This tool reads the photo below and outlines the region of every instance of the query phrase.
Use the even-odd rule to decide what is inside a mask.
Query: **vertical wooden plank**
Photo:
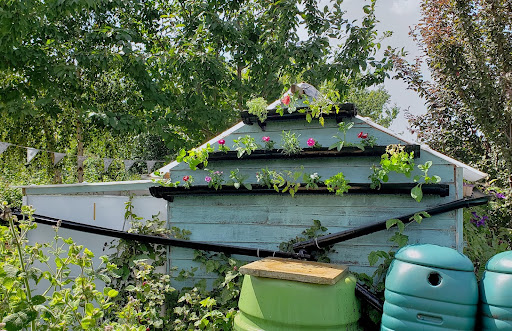
[[[167,246],[166,251],[166,272],[169,276],[171,273],[172,259],[172,255],[171,246]],[[172,204],[171,202],[167,202],[167,220],[166,225],[167,223],[167,228],[170,229],[172,228]]]
[[[456,210],[455,218],[456,218],[456,248],[461,254],[463,251],[464,244],[463,235],[463,209],[461,208]],[[463,199],[463,167],[456,167],[454,171],[455,171],[455,195],[456,199]]]

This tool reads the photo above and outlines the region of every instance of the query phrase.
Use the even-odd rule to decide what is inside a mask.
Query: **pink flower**
[[[212,179],[210,176],[206,176],[205,179],[205,180],[208,184]]]
[[[219,145],[224,145],[225,144],[225,140],[224,139],[220,139],[218,142]]]
[[[237,269],[237,266],[234,266],[233,269],[235,271],[237,271],[238,267]]]
[[[186,183],[190,178],[190,176],[187,175],[183,177],[183,179]]]
[[[286,105],[289,105],[290,103],[290,97],[291,96],[287,95],[285,96],[281,99],[281,102]]]
[[[307,145],[311,147],[312,147],[314,146],[316,142],[313,138],[309,138],[307,141]]]
[[[366,132],[366,134],[362,132],[360,132],[357,137],[363,139],[364,139],[368,138],[368,134]]]
[[[271,141],[270,140],[270,137],[268,136],[264,136],[263,138],[262,136],[262,141],[267,142]]]

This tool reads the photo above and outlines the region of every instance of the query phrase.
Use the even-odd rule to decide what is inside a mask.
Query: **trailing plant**
[[[181,149],[178,154],[176,160],[179,162],[184,162],[188,164],[191,170],[196,170],[200,166],[206,167],[208,164],[208,157],[210,153],[214,151],[213,147],[209,144],[207,144],[206,147],[199,149],[192,149],[187,152],[185,149]]]
[[[373,172],[370,176],[372,188],[381,188],[381,183],[389,181],[389,173],[392,172],[403,174],[407,177],[410,177],[412,172],[414,169],[414,152],[409,153],[405,151],[405,147],[401,145],[388,145],[386,148],[386,152],[381,157],[380,164],[380,168],[373,166]]]
[[[244,183],[244,181],[250,176],[240,174],[239,168],[235,170],[231,171],[229,177],[231,180],[227,183],[231,185],[232,185],[237,189],[243,186],[248,190],[252,190],[252,185],[249,183]]]
[[[220,171],[208,170],[210,175],[209,176],[205,176],[205,182],[207,183],[208,187],[213,188],[217,190],[221,189],[224,182],[223,173],[224,172]]]
[[[293,247],[294,244],[300,242],[316,238],[323,235],[327,234],[328,229],[322,225],[319,220],[313,220],[313,225],[303,231],[300,235],[285,242],[282,242],[279,246],[279,251],[290,252],[294,252]],[[325,247],[319,248],[312,252],[312,255],[315,257],[316,261],[330,263],[330,259],[328,255],[335,252],[333,248],[333,244]]]
[[[267,102],[264,98],[260,97],[250,100],[246,103],[248,110],[249,113],[257,116],[260,122],[264,122],[266,120],[268,112],[267,107]]]
[[[335,175],[334,175],[325,181],[325,183],[329,192],[336,192],[335,194],[339,196],[343,196],[343,194],[347,192],[350,188],[349,184],[348,186],[349,181],[345,178],[343,173],[341,172]]]
[[[424,184],[436,184],[441,182],[441,178],[436,175],[432,176],[428,176],[428,171],[432,165],[432,161],[428,161],[423,165],[418,165],[418,168],[424,173],[421,175],[416,175],[413,181],[418,183],[411,191],[411,195],[417,202],[421,202],[423,197],[422,186]]]
[[[290,131],[284,132],[286,131],[282,131],[282,135],[281,136],[282,140],[281,147],[282,151],[281,152],[286,155],[292,155],[300,153],[303,150],[300,146],[300,142],[299,140],[300,134],[297,135],[297,134]]]
[[[249,135],[247,135],[242,137],[238,137],[238,139],[234,139],[234,147],[237,152],[238,159],[239,158],[240,158],[245,154],[250,155],[253,151],[257,150],[260,146],[256,143],[254,138]]]
[[[262,183],[262,185],[266,185],[268,188],[272,188],[278,192],[284,193],[289,192],[293,198],[295,194],[301,186],[301,183],[297,180],[305,174],[301,171],[291,172],[293,171],[285,171],[285,173],[274,171],[276,170],[268,170],[268,168],[265,168],[256,174],[257,181]]]
[[[323,116],[329,114],[333,112],[338,113],[339,111],[339,105],[340,95],[338,91],[324,83],[320,88],[320,96],[316,98],[311,100],[308,98],[304,99],[304,104],[309,106],[308,109],[300,109],[299,112],[306,112],[306,119],[309,124],[313,118],[318,118],[320,124],[324,127],[325,120]]]

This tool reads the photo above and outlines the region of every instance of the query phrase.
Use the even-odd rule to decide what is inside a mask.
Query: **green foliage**
[[[252,190],[252,185],[248,183],[244,183],[244,181],[250,176],[240,174],[239,168],[230,172],[230,176],[228,177],[232,180],[227,184],[231,184],[237,189],[243,186],[248,190]]]
[[[399,107],[397,105],[389,106],[390,95],[381,85],[376,89],[350,89],[347,96],[347,102],[355,103],[359,115],[366,117],[370,117],[374,122],[385,127],[389,127],[400,111]]]
[[[371,188],[380,188],[382,182],[387,182],[389,178],[389,173],[392,172],[403,174],[407,177],[410,177],[411,173],[414,169],[414,153],[412,152],[408,153],[404,151],[404,146],[398,145],[389,145],[386,149],[386,153],[381,156],[380,164],[380,168],[373,167],[373,172],[370,177],[372,183]]]
[[[325,183],[329,192],[336,192],[335,194],[339,196],[343,196],[343,194],[347,192],[350,188],[349,184],[349,180],[345,179],[344,174],[341,172],[335,175],[334,175],[325,181]]]
[[[256,143],[254,138],[249,135],[247,135],[242,137],[238,137],[238,139],[234,139],[234,148],[237,152],[238,159],[239,158],[240,158],[245,154],[249,155],[254,151],[261,147]]]
[[[281,143],[281,152],[286,155],[292,155],[300,153],[302,150],[299,139],[300,135],[290,131],[285,132],[284,130],[281,135],[282,142]]]
[[[223,184],[225,181],[223,177],[223,173],[224,172],[220,171],[209,170],[209,176],[205,176],[205,180],[207,183],[208,187],[213,188],[217,190],[221,189]]]
[[[346,139],[346,135],[348,130],[349,130],[353,127],[354,123],[352,122],[341,122],[338,124],[338,128],[339,134],[338,134],[332,138],[338,138],[338,141],[329,147],[329,150],[336,148],[339,152],[344,146],[347,146]],[[344,134],[341,138],[340,134]]]
[[[294,252],[293,248],[293,244],[316,238],[320,236],[325,235],[328,230],[327,228],[323,226],[319,220],[313,220],[313,225],[305,230],[298,236],[289,240],[290,241],[282,242],[279,246],[279,250],[286,252]],[[333,249],[333,245],[331,245],[318,249],[312,253],[317,261],[322,262],[328,263],[331,261],[327,254],[335,252]]]
[[[188,164],[191,170],[198,170],[196,169],[201,166],[205,168],[208,164],[208,158],[209,154],[215,150],[208,143],[205,148],[197,149],[192,149],[187,152],[185,149],[181,149],[178,154],[176,160],[179,162],[184,162]]]
[[[268,111],[267,110],[267,102],[264,98],[260,97],[253,99],[247,101],[247,105],[248,111],[249,113],[257,116],[260,122],[264,122],[266,120]]]

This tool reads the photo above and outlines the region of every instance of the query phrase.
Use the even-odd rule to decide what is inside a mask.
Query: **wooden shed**
[[[424,146],[420,146],[357,114],[352,104],[341,105],[339,111],[324,115],[324,125],[317,119],[306,121],[308,95],[297,101],[293,113],[280,99],[269,106],[267,119],[262,122],[254,115],[244,113],[243,121],[196,149],[201,150],[210,145],[216,150],[210,153],[206,168],[193,170],[186,163],[172,162],[159,171],[169,172],[172,180],[181,182],[178,187],[159,187],[151,189],[153,196],[168,200],[167,214],[169,225],[191,231],[190,240],[237,245],[278,251],[279,244],[294,238],[318,220],[332,233],[343,231],[427,209],[446,203],[463,199],[463,180],[474,181],[484,178],[486,174]],[[426,219],[420,224],[410,223],[405,232],[409,237],[409,243],[430,243],[451,247],[463,252],[463,209],[455,209]],[[330,255],[331,262],[348,265],[352,271],[371,274],[374,269],[369,265],[368,256],[371,251],[395,249],[396,245],[388,240],[396,231],[384,230],[339,243],[334,246],[335,252]],[[306,189],[303,182],[295,197],[266,187],[256,178],[263,168],[285,174],[289,171],[320,176],[320,183],[342,171],[351,188],[342,197],[330,192],[321,184],[318,188]],[[410,177],[395,173],[389,174],[389,180],[378,189],[370,188],[372,167],[379,167],[381,156],[390,144],[399,144],[414,152],[415,169]],[[433,162],[428,174],[439,176],[442,182],[423,185],[424,198],[419,203],[409,194],[415,185],[414,176],[422,174],[417,165]],[[208,170],[220,172],[227,183],[232,170],[246,177],[245,183],[252,183],[252,191],[242,186],[238,188],[225,184],[220,189],[210,188],[204,178],[212,176]],[[169,264],[180,269],[200,266],[193,261],[193,251],[184,248],[170,248]],[[291,133],[298,137],[302,151],[291,155],[283,155],[281,146],[284,133]],[[237,141],[249,135],[260,146],[249,155],[237,156],[234,150]],[[340,150],[327,148],[337,142],[340,122],[353,125],[346,133],[344,147]],[[362,149],[357,146],[365,136],[375,138],[375,146]],[[275,150],[263,150],[263,137],[268,137],[275,142]],[[194,182],[190,188],[183,188],[184,176],[193,176]],[[194,277],[209,279],[216,277],[198,269]],[[218,151],[221,139],[231,152]],[[311,147],[311,138],[318,143]]]

